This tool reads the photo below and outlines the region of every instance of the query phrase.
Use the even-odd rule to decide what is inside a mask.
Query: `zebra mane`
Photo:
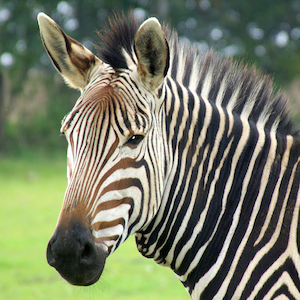
[[[277,133],[285,135],[299,135],[299,132],[291,120],[287,107],[287,97],[281,92],[274,92],[274,85],[272,79],[268,76],[264,76],[253,67],[247,67],[241,63],[233,62],[232,58],[226,57],[221,57],[212,50],[206,53],[199,52],[195,45],[180,41],[176,32],[169,30],[168,26],[162,26],[168,41],[170,50],[170,67],[167,75],[204,98],[216,104],[225,108],[234,114],[243,115],[250,121],[255,123],[259,123],[267,130],[275,129]],[[99,34],[100,42],[100,47],[98,47],[98,54],[99,58],[110,65],[117,71],[121,69],[128,69],[125,51],[134,62],[133,48],[132,46],[135,35],[141,23],[131,12],[128,17],[115,15],[109,22],[110,26],[105,29]]]
[[[134,62],[132,48],[133,41],[136,33],[138,29],[141,24],[141,21],[138,21],[134,16],[131,11],[127,19],[123,13],[120,17],[116,13],[113,18],[109,19],[109,26],[100,32],[98,32],[98,36],[100,40],[100,47],[97,47],[98,53],[99,58],[110,65],[113,69],[117,70],[124,69],[128,69],[127,60],[124,54],[124,49],[128,54]]]

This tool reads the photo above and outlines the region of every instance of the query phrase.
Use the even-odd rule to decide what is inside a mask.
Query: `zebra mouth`
[[[61,276],[71,284],[75,286],[88,286],[92,285],[97,282],[100,278],[102,274],[104,267],[105,263],[103,263],[103,266],[98,270],[98,274],[97,275],[97,270],[94,271],[89,269],[89,270],[80,274],[74,278],[69,278],[65,277],[60,273]],[[95,277],[91,279],[90,277],[96,273]]]
[[[106,255],[103,256],[103,253],[99,252],[97,256],[98,256],[96,260],[91,261],[83,259],[82,260],[77,266],[71,266],[71,271],[73,268],[73,272],[69,272],[62,274],[62,270],[57,270],[63,278],[69,282],[71,284],[77,286],[88,286],[92,285],[97,282],[100,278],[102,274],[105,264],[105,259]]]

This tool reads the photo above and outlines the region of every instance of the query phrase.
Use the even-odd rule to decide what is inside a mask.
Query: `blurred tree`
[[[37,15],[41,10],[48,14],[61,25],[66,32],[86,45],[91,48],[96,41],[96,30],[102,28],[107,21],[107,17],[113,12],[133,8],[137,16],[144,18],[148,15],[155,15],[162,21],[168,22],[178,31],[180,35],[198,43],[200,49],[214,48],[222,54],[245,58],[251,62],[255,62],[268,72],[278,74],[278,80],[285,81],[292,79],[300,73],[299,57],[300,21],[300,0],[267,0],[263,1],[253,0],[228,0],[224,1],[214,0],[159,0],[155,1],[143,0],[79,0],[63,1],[31,0],[24,1],[12,0],[4,0],[0,6],[0,68],[8,72],[15,88],[19,87],[29,68],[48,68],[49,61],[41,45],[36,20]]]
[[[40,38],[36,18],[38,13],[42,11],[52,17],[68,34],[82,43],[88,48],[94,51],[93,43],[97,43],[97,30],[101,30],[108,20],[108,16],[115,12],[122,11],[126,13],[131,7],[137,17],[144,19],[148,16],[156,16],[162,22],[169,23],[172,28],[176,29],[182,39],[194,41],[200,50],[206,50],[211,47],[215,49],[222,55],[230,55],[244,60],[250,64],[254,63],[265,72],[274,75],[277,82],[281,84],[288,82],[300,75],[300,0],[223,0],[90,0],[69,0],[64,1],[34,0],[21,1],[17,0],[1,0],[0,5],[0,74],[4,74],[9,79],[13,95],[21,93],[31,68],[50,74],[54,73],[51,63],[44,50]],[[4,131],[3,127],[5,116],[3,112],[3,105],[0,105],[1,112],[2,136]],[[0,145],[2,144],[0,134]]]
[[[4,83],[4,74],[3,76],[0,72],[0,148],[1,146],[1,141],[4,141],[5,127],[5,118],[4,114],[5,110],[5,99],[4,90],[5,92]]]

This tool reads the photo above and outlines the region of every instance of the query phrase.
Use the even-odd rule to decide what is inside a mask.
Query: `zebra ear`
[[[138,60],[138,72],[142,82],[148,90],[153,90],[159,87],[167,73],[169,66],[169,47],[165,36],[162,30],[161,26],[159,22],[156,18],[149,18],[141,25],[136,34],[134,40],[134,50]]]
[[[102,65],[102,61],[98,58],[90,51],[77,41],[67,36],[59,26],[49,17],[43,13],[39,13],[38,18],[38,22],[40,29],[40,34],[45,48],[54,65],[64,78],[69,85],[74,88],[84,88],[89,82],[95,71]]]

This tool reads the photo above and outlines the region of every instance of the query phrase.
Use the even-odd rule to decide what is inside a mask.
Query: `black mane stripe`
[[[299,132],[294,125],[290,118],[286,107],[287,99],[282,93],[278,92],[274,94],[272,81],[269,76],[262,76],[258,71],[253,68],[249,68],[240,63],[233,62],[231,58],[227,58],[221,57],[212,51],[205,53],[200,53],[195,46],[183,43],[179,40],[176,32],[172,32],[167,26],[162,26],[170,46],[170,67],[167,75],[175,80],[182,78],[180,83],[213,102],[221,102],[221,105],[236,114],[240,114],[244,111],[251,122],[257,123],[258,121],[262,122],[265,129],[270,131],[275,123],[277,127],[277,133],[285,135],[299,135]],[[115,70],[128,69],[127,60],[124,54],[124,50],[128,53],[129,57],[134,61],[133,48],[133,40],[141,22],[134,17],[133,13],[129,13],[129,17],[115,15],[110,21],[110,27],[99,33],[100,43],[100,47],[98,47],[98,55],[100,59],[107,63]],[[196,67],[196,72],[191,69]]]
[[[98,53],[99,58],[112,67],[116,70],[124,69],[128,69],[126,59],[124,56],[123,49],[129,54],[132,60],[133,60],[132,46],[135,35],[138,29],[141,24],[141,22],[134,18],[133,13],[130,13],[127,19],[123,14],[120,18],[117,14],[109,20],[109,27],[98,33],[100,41],[100,47],[97,47]]]

